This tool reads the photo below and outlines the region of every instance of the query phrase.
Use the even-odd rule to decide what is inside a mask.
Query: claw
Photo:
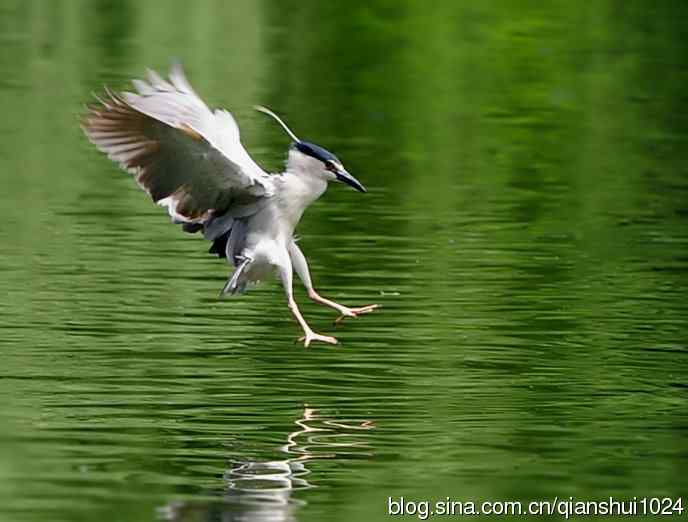
[[[350,317],[355,318],[359,316],[364,314],[369,313],[380,307],[381,305],[375,304],[365,306],[356,308],[344,308],[341,315],[335,320],[334,324],[339,325],[346,317]]]
[[[322,342],[335,345],[338,344],[338,340],[336,338],[315,333],[316,332],[307,332],[305,336],[300,337],[298,340],[300,342],[304,342],[304,346],[308,348],[311,342],[316,341]]]

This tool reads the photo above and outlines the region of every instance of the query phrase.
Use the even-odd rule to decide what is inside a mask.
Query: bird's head
[[[320,177],[328,181],[335,181],[347,184],[359,192],[366,192],[365,188],[354,176],[347,172],[341,162],[334,154],[319,146],[299,139],[294,134],[279,117],[267,108],[257,105],[255,109],[274,118],[284,129],[293,141],[289,151],[288,168]]]

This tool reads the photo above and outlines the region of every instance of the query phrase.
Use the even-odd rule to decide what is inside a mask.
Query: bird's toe
[[[338,344],[338,340],[335,337],[318,334],[314,332],[310,332],[303,336],[298,339],[299,342],[304,342],[304,347],[308,348],[311,342],[322,342],[335,345]]]
[[[348,308],[344,309],[342,313],[335,321],[335,325],[339,325],[345,318],[350,317],[355,318],[359,316],[364,314],[369,313],[380,307],[380,304],[372,304],[361,307],[353,308]]]

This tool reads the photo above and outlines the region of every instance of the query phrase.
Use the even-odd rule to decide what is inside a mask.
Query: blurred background
[[[0,521],[76,521],[387,520],[387,496],[419,500],[471,500],[685,496],[688,430],[688,4],[682,1],[422,2],[216,1],[0,1]],[[173,58],[183,61],[192,84],[210,105],[232,109],[242,130],[243,143],[258,162],[273,173],[281,168],[289,141],[275,123],[249,108],[263,103],[282,115],[297,135],[333,150],[370,191],[365,196],[337,185],[307,211],[298,232],[321,293],[352,305],[382,303],[382,310],[333,329],[331,312],[296,295],[314,329],[339,336],[342,346],[301,347],[277,282],[266,283],[237,300],[217,301],[229,267],[205,253],[209,244],[174,227],[130,178],[88,144],[78,126],[83,107],[104,84],[123,90],[149,66],[165,73]]]

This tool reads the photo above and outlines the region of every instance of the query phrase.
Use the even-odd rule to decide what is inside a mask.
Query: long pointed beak
[[[356,190],[360,192],[366,192],[365,188],[354,176],[349,174],[346,170],[342,169],[337,171],[336,176],[338,181],[345,183],[352,187]]]

